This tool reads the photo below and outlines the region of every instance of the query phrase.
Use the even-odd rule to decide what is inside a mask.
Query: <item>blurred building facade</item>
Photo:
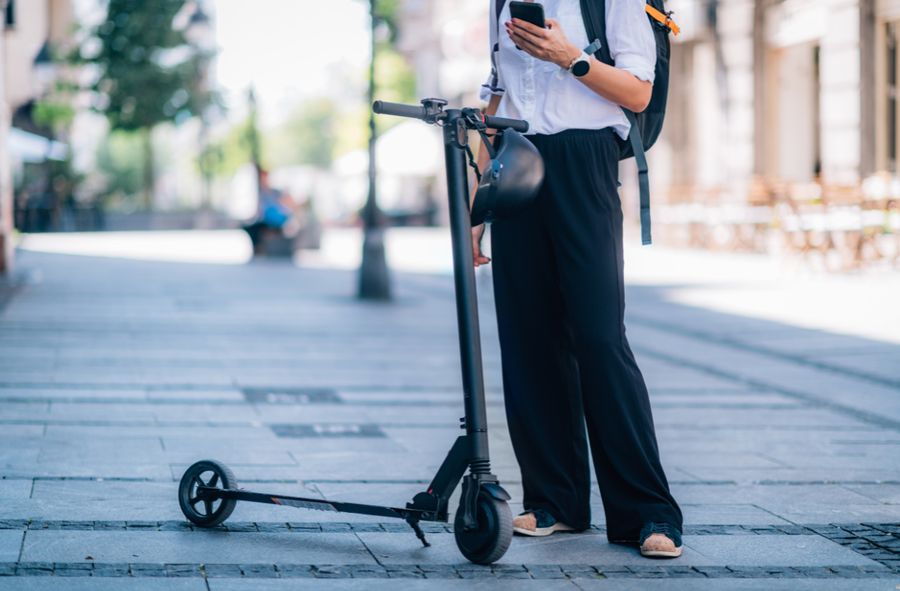
[[[880,167],[877,144],[887,138],[876,139],[876,104],[887,90],[877,91],[876,87],[884,84],[884,67],[876,67],[876,36],[885,31],[884,23],[876,27],[875,0],[674,0],[669,3],[683,27],[673,49],[670,103],[664,139],[672,153],[661,180],[678,188],[716,189],[731,197],[743,196],[756,177],[791,182],[857,183]]]
[[[60,147],[51,141],[52,132],[43,128],[34,119],[34,107],[37,101],[51,89],[57,75],[52,56],[52,49],[63,44],[70,36],[73,19],[71,0],[2,0],[3,25],[0,59],[2,78],[0,93],[0,195],[0,273],[12,269],[13,255],[12,235],[14,222],[13,183],[10,160],[17,161],[34,156],[31,152],[42,151],[49,154]]]
[[[862,201],[882,199],[884,211],[853,231],[878,232],[879,224],[897,235],[896,199],[900,197],[900,182],[896,182],[900,121],[897,87],[900,76],[900,0],[670,0],[666,3],[683,31],[673,39],[669,102],[664,133],[650,153],[654,206],[659,212],[655,235],[665,240],[685,242],[702,225],[710,226],[707,237],[694,243],[765,250],[773,234],[790,227],[806,233],[799,243],[813,248],[809,218],[801,219],[796,202],[780,210],[775,202],[802,193],[821,210],[827,194],[841,194],[843,199],[856,200],[860,219],[867,205]],[[487,28],[490,1],[430,2],[426,0],[406,0],[402,14],[400,48],[415,66],[422,95],[444,96],[453,102],[477,104],[477,92],[488,71]],[[624,162],[622,174],[625,210],[634,211],[632,163]],[[819,210],[819,233],[828,233],[831,226],[850,227],[852,223]],[[794,219],[778,219],[777,212],[793,212]],[[832,245],[833,235],[819,239]],[[741,232],[755,236],[735,239]]]

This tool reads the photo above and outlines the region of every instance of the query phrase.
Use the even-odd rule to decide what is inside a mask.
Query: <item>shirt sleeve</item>
[[[606,2],[607,10],[607,38],[610,54],[615,63],[616,67],[629,72],[641,80],[653,82],[656,63],[656,44],[651,24],[645,10],[645,0],[617,0]]]
[[[499,71],[495,63],[492,63],[491,72],[484,84],[480,87],[479,98],[485,102],[489,102],[491,96],[498,95],[503,95],[505,92],[499,72]]]
[[[499,44],[498,43],[498,30],[499,24],[497,21],[494,2],[498,0],[494,0],[490,2],[489,31],[489,52],[491,64],[491,71],[486,81],[481,87],[479,94],[479,99],[487,103],[492,95],[501,95],[505,92],[499,70],[498,63]]]

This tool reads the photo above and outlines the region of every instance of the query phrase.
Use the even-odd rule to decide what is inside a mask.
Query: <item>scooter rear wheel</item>
[[[224,522],[232,513],[238,501],[231,499],[219,499],[211,498],[199,492],[198,488],[202,486],[220,489],[233,489],[237,487],[237,481],[232,471],[226,465],[214,460],[203,460],[195,463],[186,470],[180,482],[179,489],[179,505],[186,518],[196,525],[206,528],[214,527]]]
[[[473,563],[486,565],[494,563],[502,557],[509,547],[513,534],[512,517],[510,509],[506,501],[496,499],[483,491],[478,494],[476,514],[477,528],[466,530],[463,522],[462,511],[458,509],[454,523],[454,532],[457,545],[463,556]]]

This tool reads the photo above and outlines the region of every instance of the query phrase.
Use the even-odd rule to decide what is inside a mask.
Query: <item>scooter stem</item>
[[[453,257],[457,315],[465,413],[465,425],[470,443],[470,469],[474,474],[490,473],[482,359],[469,206],[469,194],[465,156],[466,128],[462,110],[450,109],[445,111],[443,131]]]

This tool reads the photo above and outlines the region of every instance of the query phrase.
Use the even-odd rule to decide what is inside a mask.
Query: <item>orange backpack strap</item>
[[[661,24],[667,27],[676,37],[680,32],[680,27],[671,19],[670,14],[663,13],[652,6],[649,3],[645,5],[645,9],[649,16]]]

